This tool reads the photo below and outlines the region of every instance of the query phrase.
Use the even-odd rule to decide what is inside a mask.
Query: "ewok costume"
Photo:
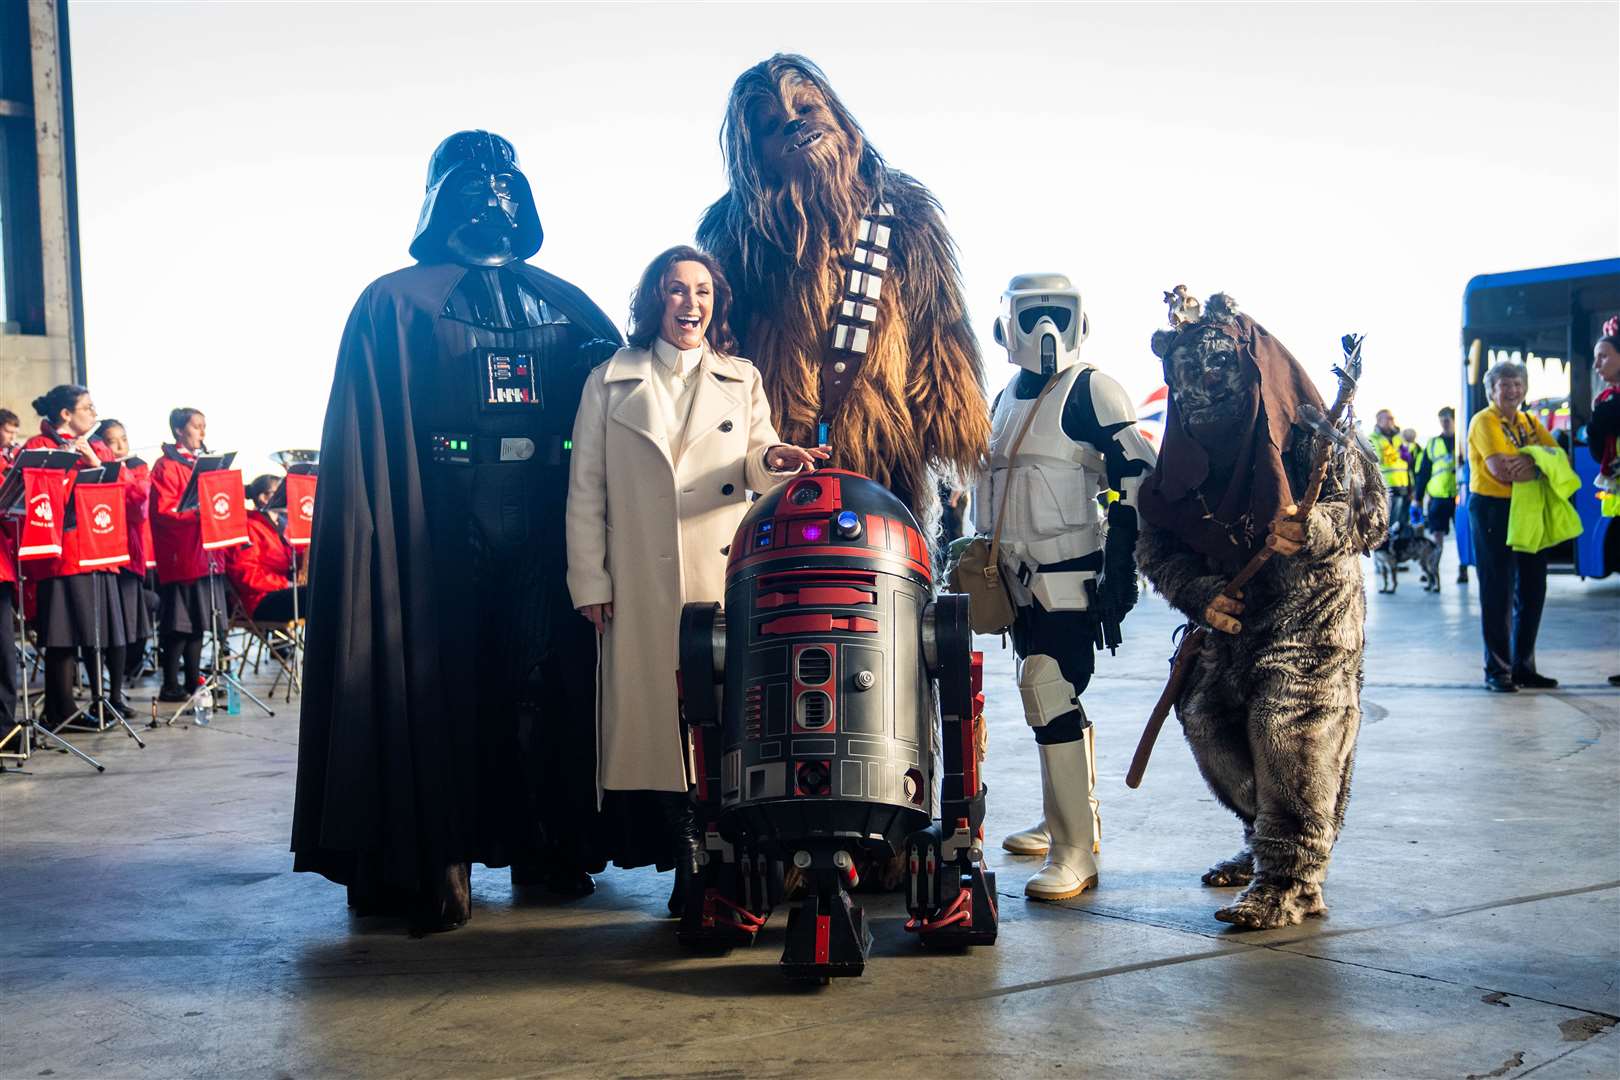
[[[1387,502],[1378,468],[1355,453],[1336,456],[1305,524],[1301,551],[1272,558],[1243,592],[1240,632],[1209,634],[1177,710],[1197,765],[1213,794],[1243,822],[1245,848],[1205,873],[1206,885],[1249,885],[1217,918],[1251,928],[1283,926],[1326,911],[1320,889],[1348,799],[1360,714],[1365,604],[1360,558],[1387,535]],[[1209,621],[1210,605],[1290,505],[1299,503],[1310,484],[1320,438],[1299,420],[1302,404],[1327,412],[1308,376],[1288,351],[1223,295],[1215,295],[1201,318],[1153,337],[1170,389],[1164,444],[1155,471],[1143,489],[1137,558],[1142,573],[1172,605],[1197,622]]]
[[[913,178],[886,165],[815,65],[803,57],[779,54],[745,71],[734,84],[721,137],[731,189],[706,210],[698,228],[699,243],[719,259],[735,295],[733,326],[744,354],[760,369],[779,434],[792,444],[831,443],[831,465],[868,475],[893,490],[932,535],[938,516],[937,473],[953,473],[960,482],[975,477],[988,450],[989,424],[979,352],[968,322],[954,248],[933,195]]]

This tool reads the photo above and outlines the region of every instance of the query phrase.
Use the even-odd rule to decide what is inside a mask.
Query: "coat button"
[[[735,489],[734,484],[728,483],[722,486],[720,490],[721,494],[727,496],[731,495]]]
[[[729,432],[733,429],[734,425],[731,420],[724,420],[719,426],[719,430],[723,432]]]

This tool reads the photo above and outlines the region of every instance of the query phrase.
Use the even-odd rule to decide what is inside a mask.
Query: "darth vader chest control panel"
[[[428,457],[434,465],[463,466],[530,464],[543,467],[566,467],[574,404],[583,371],[576,371],[581,334],[566,316],[537,292],[532,282],[507,268],[469,271],[446,302],[438,333],[442,354],[433,394],[422,405],[433,418]]]

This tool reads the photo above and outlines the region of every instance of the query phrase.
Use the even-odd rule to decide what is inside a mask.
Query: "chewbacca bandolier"
[[[831,465],[864,473],[891,488],[931,530],[938,513],[937,473],[964,482],[978,472],[988,448],[989,424],[979,352],[966,315],[954,248],[933,195],[916,180],[887,166],[815,65],[803,57],[779,54],[743,72],[732,88],[722,138],[731,189],[707,210],[698,228],[699,242],[720,260],[735,294],[733,325],[743,351],[760,369],[780,435],[791,444],[831,443]]]
[[[1311,483],[1319,438],[1301,420],[1302,405],[1326,411],[1309,378],[1284,347],[1222,294],[1211,298],[1202,317],[1153,338],[1171,392],[1164,443],[1154,474],[1143,487],[1137,556],[1141,572],[1175,608],[1212,628],[1177,710],[1198,767],[1213,793],[1244,824],[1245,848],[1203,875],[1206,886],[1249,885],[1217,918],[1251,929],[1283,926],[1326,912],[1321,887],[1346,808],[1360,715],[1365,603],[1360,557],[1384,538],[1388,512],[1377,468],[1356,454],[1338,455],[1304,521],[1289,520]],[[1270,533],[1286,544],[1234,601],[1217,595]]]

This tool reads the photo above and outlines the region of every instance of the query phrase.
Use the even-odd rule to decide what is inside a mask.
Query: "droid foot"
[[[865,922],[864,913],[843,888],[836,875],[822,871],[813,874],[814,886],[801,903],[790,913],[784,949],[780,963],[782,972],[790,978],[824,981],[833,977],[857,977],[861,975],[872,944],[872,936]]]
[[[1252,882],[1232,905],[1220,909],[1214,914],[1217,920],[1231,924],[1241,929],[1273,929],[1301,923],[1305,918],[1325,915],[1327,909],[1318,885],[1290,878],[1261,877]]]

